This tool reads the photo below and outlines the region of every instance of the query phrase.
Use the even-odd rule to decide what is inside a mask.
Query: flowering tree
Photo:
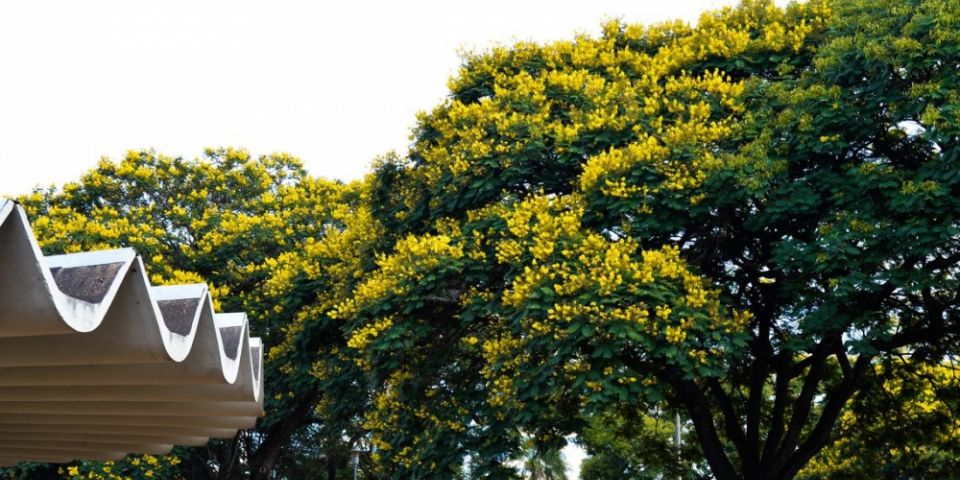
[[[349,208],[351,189],[339,183],[308,177],[298,159],[282,154],[253,158],[241,149],[208,150],[202,159],[186,160],[148,152],[131,152],[119,162],[105,160],[78,181],[58,188],[40,189],[19,199],[46,254],[133,246],[142,257],[154,284],[207,282],[215,301],[226,309],[248,311],[252,328],[270,348],[280,343],[290,320],[282,314],[282,300],[269,296],[263,288],[279,258],[288,250],[325,237],[328,231],[334,231]],[[266,478],[273,470],[300,477],[299,462],[345,457],[349,454],[338,435],[328,435],[323,426],[340,425],[335,422],[318,422],[314,409],[318,401],[317,379],[309,372],[320,346],[313,344],[311,353],[293,369],[288,362],[268,361],[266,365],[266,414],[255,431],[238,435],[233,441],[213,441],[208,448],[178,449],[179,457],[137,457],[113,464],[87,462],[63,468],[65,477],[108,478],[118,475],[128,478]],[[341,335],[327,337],[334,344],[343,343]],[[311,444],[311,449],[301,448],[304,442]]]
[[[375,217],[397,237],[347,299],[330,312],[348,323],[349,342],[376,389],[366,421],[385,472],[402,477],[457,471],[465,451],[478,471],[496,472],[516,450],[519,431],[532,432],[546,445],[580,429],[582,415],[626,405],[682,409],[715,478],[792,478],[835,438],[836,426],[853,399],[877,375],[875,367],[900,368],[893,358],[910,354],[913,364],[939,365],[955,348],[958,330],[958,115],[958,14],[956,2],[874,0],[796,3],[782,9],[763,1],[705,14],[696,29],[677,22],[650,27],[608,23],[601,38],[583,37],[547,45],[522,44],[469,56],[451,86],[451,98],[419,119],[410,158],[379,165],[372,198]]]
[[[960,334],[960,77],[960,3],[947,0],[814,0],[781,8],[764,0],[705,14],[695,28],[678,21],[649,27],[608,22],[599,38],[586,36],[545,45],[522,43],[466,56],[446,101],[418,119],[409,156],[384,156],[365,180],[347,185],[310,178],[286,155],[252,159],[234,150],[210,152],[208,161],[190,162],[139,152],[116,164],[106,162],[80,182],[22,199],[48,252],[125,244],[145,254],[158,283],[203,277],[213,283],[219,301],[252,313],[269,346],[267,416],[256,433],[182,457],[178,470],[195,479],[212,463],[223,475],[266,477],[273,468],[302,477],[283,453],[302,459],[311,445],[321,445],[332,477],[350,448],[362,447],[364,473],[384,478],[453,478],[464,475],[510,478],[530,438],[541,451],[555,451],[570,433],[584,433],[597,418],[644,419],[649,411],[682,411],[698,464],[718,479],[783,479],[876,472],[842,462],[859,445],[898,429],[863,428],[870,411],[901,411],[908,423],[945,427],[950,406],[939,394],[955,371],[950,365]],[[924,454],[922,439],[895,444],[888,459],[919,472],[942,457]],[[952,428],[936,441],[955,439]]]

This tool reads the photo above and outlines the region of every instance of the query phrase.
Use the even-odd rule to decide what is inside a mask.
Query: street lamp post
[[[677,451],[677,454],[678,466],[682,460],[681,429],[681,420],[679,410],[675,414],[675,443]],[[683,480],[682,474],[678,475],[678,480]]]
[[[355,448],[351,450],[351,461],[353,465],[353,480],[357,480],[358,476],[358,469],[361,451],[359,448]]]

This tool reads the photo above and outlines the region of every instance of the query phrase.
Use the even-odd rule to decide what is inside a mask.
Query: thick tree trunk
[[[313,410],[317,392],[313,392],[300,399],[292,412],[280,423],[276,425],[266,433],[266,438],[251,458],[251,480],[265,480],[269,479],[275,463],[279,457],[283,448],[291,436],[302,426]]]
[[[709,414],[705,407],[693,406],[688,406],[688,412],[691,416],[699,442],[712,472],[717,480],[738,480],[742,478],[736,471],[723,449],[715,428]]]
[[[234,474],[239,472],[235,472],[235,468],[238,459],[239,453],[241,432],[237,432],[230,445],[229,449],[220,448],[217,452],[217,458],[220,466],[217,478],[221,480],[229,480],[234,478]]]
[[[336,464],[333,458],[328,456],[327,465],[327,480],[336,480],[336,476],[337,470]]]
[[[739,480],[741,477],[735,469],[724,450],[723,445],[718,433],[710,410],[705,397],[693,381],[676,380],[675,384],[694,426],[695,432],[711,471],[717,480]]]
[[[823,380],[823,365],[831,346],[829,338],[811,355],[802,391],[791,401],[793,414],[786,429],[772,426],[766,432],[769,437],[765,439],[758,429],[756,442],[744,442],[745,431],[741,425],[754,423],[760,427],[762,419],[759,412],[747,408],[746,415],[741,418],[718,382],[703,388],[691,380],[684,380],[668,374],[664,376],[675,388],[693,424],[706,460],[716,480],[792,480],[813,457],[831,442],[831,433],[844,407],[856,392],[869,369],[871,358],[861,353],[854,366],[849,365],[844,351],[839,352],[843,378],[824,395],[823,406],[815,418],[810,419],[816,394]],[[788,377],[782,375],[777,381],[773,423],[783,422],[783,415],[788,398]],[[737,465],[732,461],[727,447],[734,447],[737,452]],[[724,425],[727,438],[721,439],[717,421]],[[755,451],[755,446],[765,444],[765,452]],[[723,421],[714,416],[715,409],[722,413]],[[706,396],[707,391],[713,394],[712,400]]]

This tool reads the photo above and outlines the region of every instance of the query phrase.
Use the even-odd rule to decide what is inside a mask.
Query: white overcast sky
[[[102,155],[117,159],[130,149],[152,148],[162,153],[194,158],[206,147],[241,146],[256,154],[284,151],[302,158],[311,174],[348,180],[361,177],[374,157],[390,150],[405,151],[416,112],[436,105],[446,95],[446,81],[459,67],[458,49],[477,49],[518,40],[546,41],[571,37],[576,32],[598,33],[601,20],[615,16],[631,22],[650,23],[677,17],[694,22],[702,10],[733,2],[722,0],[587,0],[388,1],[140,1],[128,0],[44,1],[13,0],[0,2],[0,197],[23,193],[38,185],[61,184],[92,168]]]

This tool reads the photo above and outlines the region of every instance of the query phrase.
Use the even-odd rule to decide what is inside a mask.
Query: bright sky
[[[343,179],[359,178],[374,157],[390,150],[405,151],[416,111],[429,109],[444,98],[447,78],[457,71],[459,48],[475,49],[521,40],[545,41],[571,37],[576,32],[599,33],[599,23],[610,16],[644,24],[674,18],[696,21],[700,11],[733,1],[554,0],[418,1],[226,1],[40,0],[0,2],[0,197],[29,191],[34,186],[75,180],[105,155],[116,159],[131,149],[153,148],[159,152],[192,158],[201,154],[204,147],[239,146],[257,154],[285,151],[301,157],[312,174]]]
[[[152,148],[162,153],[193,158],[206,147],[243,146],[255,154],[285,151],[301,157],[311,174],[348,180],[362,176],[373,158],[390,150],[405,151],[416,112],[430,109],[446,96],[446,81],[459,67],[458,49],[478,49],[519,40],[546,41],[572,37],[575,32],[598,34],[602,19],[616,17],[632,22],[650,23],[676,18],[695,21],[702,10],[728,4],[733,0],[488,0],[481,2],[442,0],[414,1],[320,1],[171,0],[156,2],[125,0],[41,0],[0,2],[0,197],[27,192],[35,185],[63,184],[95,166],[100,156],[120,157],[129,149]],[[571,448],[566,451],[573,475],[583,452]]]

